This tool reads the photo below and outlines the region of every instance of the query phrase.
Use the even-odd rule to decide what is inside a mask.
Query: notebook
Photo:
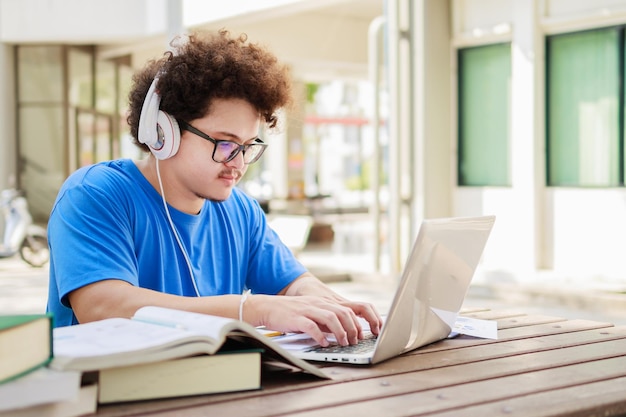
[[[335,344],[325,348],[315,344],[313,339],[303,334],[287,335],[274,338],[281,346],[299,358],[312,361],[335,362],[355,364],[374,364],[445,338],[450,335],[495,221],[495,216],[439,218],[423,221],[406,263],[392,303],[378,337],[369,336],[356,345],[343,347]]]

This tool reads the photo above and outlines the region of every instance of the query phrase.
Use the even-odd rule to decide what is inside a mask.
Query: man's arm
[[[280,294],[284,296],[256,295],[248,297],[243,306],[243,319],[254,326],[263,325],[279,331],[307,333],[323,346],[329,345],[324,333],[333,333],[341,345],[356,344],[362,333],[357,315],[368,321],[374,333],[378,333],[381,323],[379,315],[370,304],[349,301],[338,295],[327,286],[309,273],[305,273],[291,284]],[[240,305],[243,301],[241,295],[227,295],[203,297],[188,297],[168,294],[134,286],[122,280],[110,279],[87,285],[74,291],[69,294],[69,301],[78,321],[82,323],[112,317],[131,317],[138,308],[148,305],[153,305],[238,319]]]
[[[117,279],[110,279],[96,282],[85,286],[71,292],[68,297],[71,307],[80,323],[89,322],[111,317],[125,317],[130,318],[141,307],[150,305],[233,318],[238,318],[238,309],[241,295],[227,295],[211,297],[187,297],[160,292],[135,286],[125,281]]]

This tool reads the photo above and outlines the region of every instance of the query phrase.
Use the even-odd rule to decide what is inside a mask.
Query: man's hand
[[[284,297],[257,295],[250,297],[246,303],[244,314],[244,318],[256,325],[263,325],[274,330],[285,332],[298,332],[307,333],[323,347],[329,344],[324,333],[332,333],[340,345],[356,344],[364,336],[359,321],[359,316],[368,322],[372,333],[378,334],[382,325],[382,319],[374,307],[369,303],[351,301],[342,297],[312,275],[307,273],[297,279],[281,293]]]

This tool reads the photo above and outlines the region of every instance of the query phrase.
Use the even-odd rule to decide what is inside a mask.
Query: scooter
[[[0,192],[0,258],[6,257],[10,257],[18,253],[22,260],[34,267],[43,267],[49,260],[50,254],[48,246],[47,234],[44,228],[33,223],[32,217],[29,211],[28,204],[23,192],[15,189],[7,189]]]

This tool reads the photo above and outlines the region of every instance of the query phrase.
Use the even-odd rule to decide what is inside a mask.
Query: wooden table
[[[103,406],[98,409],[98,416],[123,416],[138,415],[161,416],[292,416],[305,417],[342,416],[488,416],[611,416],[626,415],[626,326],[616,327],[609,323],[525,314],[512,311],[473,310],[463,312],[467,316],[498,321],[499,340],[487,340],[463,336],[438,342],[374,366],[337,365],[324,367],[333,380],[324,381],[304,375],[263,376],[263,390],[258,391]]]

